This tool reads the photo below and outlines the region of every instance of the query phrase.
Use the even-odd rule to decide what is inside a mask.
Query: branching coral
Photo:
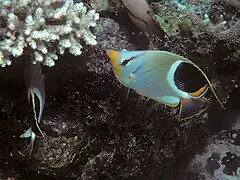
[[[0,64],[3,68],[7,65],[11,65],[11,56],[16,57],[23,55],[23,53],[32,54],[32,63],[41,62],[47,66],[54,66],[59,54],[62,55],[67,48],[70,53],[76,56],[81,55],[82,45],[79,43],[82,38],[86,44],[92,45],[96,45],[96,36],[93,35],[89,28],[95,26],[99,16],[94,10],[87,11],[87,9],[82,2],[76,3],[72,0],[22,0],[18,1],[14,0],[6,0],[1,2],[0,2],[2,13],[0,13],[0,19],[4,20],[8,23],[0,25]]]

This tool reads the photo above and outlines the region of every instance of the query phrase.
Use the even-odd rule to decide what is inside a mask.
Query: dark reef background
[[[42,179],[97,180],[202,180],[235,178],[240,179],[240,154],[239,150],[240,142],[240,90],[239,86],[240,82],[239,43],[222,40],[215,41],[208,36],[189,37],[181,34],[173,36],[167,36],[163,39],[150,33],[143,33],[133,24],[126,10],[119,3],[116,9],[102,12],[97,26],[94,30],[99,44],[95,47],[85,46],[83,55],[76,57],[66,54],[59,59],[54,67],[42,67],[45,76],[46,96],[46,103],[41,123],[41,127],[46,135],[49,147],[39,138],[36,150],[30,160],[24,160],[18,155],[18,151],[26,144],[18,137],[30,126],[27,118],[28,108],[27,95],[23,73],[23,61],[25,57],[15,60],[12,66],[0,69],[0,179],[23,180]],[[147,101],[132,91],[125,103],[127,89],[118,82],[112,72],[105,49],[157,49],[166,50],[180,54],[188,58],[200,66],[210,78],[219,96],[228,110],[223,111],[210,92],[206,95],[211,98],[211,104],[204,113],[187,121],[179,121],[177,117],[177,111],[151,101]],[[212,4],[212,10],[221,8],[225,13],[227,17],[232,16],[239,19],[238,8],[228,6],[219,0]],[[114,4],[113,0],[109,1]]]

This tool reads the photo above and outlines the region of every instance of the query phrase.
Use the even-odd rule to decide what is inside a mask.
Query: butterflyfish
[[[45,139],[45,137],[40,128],[39,125],[43,112],[45,100],[44,76],[41,69],[41,65],[38,61],[36,64],[28,63],[26,63],[25,72],[25,81],[27,89],[28,96],[28,100],[30,107],[30,119],[32,123],[31,127],[24,133],[19,137],[24,138],[30,138],[30,144],[23,150],[18,152],[22,155],[22,156],[30,158],[31,155],[34,147],[34,143],[37,136],[35,131],[39,131],[43,138]]]
[[[210,81],[207,76],[196,64],[182,56],[167,51],[153,50],[148,50],[130,51],[124,50],[120,51],[112,50],[106,50],[107,54],[111,62],[113,72],[118,81],[126,87],[134,90],[138,93],[148,98],[164,104],[170,107],[179,107],[179,119],[182,115],[186,118],[194,116],[197,112],[193,114],[193,110],[198,111],[203,104],[208,101],[204,96],[209,89],[210,89],[218,102],[223,109],[225,109],[218,97]]]

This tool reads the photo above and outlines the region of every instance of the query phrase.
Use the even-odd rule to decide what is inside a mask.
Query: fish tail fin
[[[204,108],[204,105],[210,102],[206,99],[204,98],[194,99],[190,98],[188,99],[181,99],[179,113],[179,118],[180,120],[184,120],[191,119],[191,118],[200,114],[206,110],[206,108]],[[199,109],[202,109],[200,112]]]
[[[214,96],[220,105],[225,111],[227,109],[225,108],[220,100],[217,95],[215,90],[214,89],[212,84],[205,73],[196,65],[193,63],[194,66],[202,73],[206,80]]]
[[[36,134],[33,132],[31,126],[27,131],[20,136],[20,138],[31,138],[30,144],[23,150],[22,151],[18,151],[20,155],[23,155],[21,156],[26,157],[27,155],[28,159],[31,157],[33,151],[35,139],[36,139]]]

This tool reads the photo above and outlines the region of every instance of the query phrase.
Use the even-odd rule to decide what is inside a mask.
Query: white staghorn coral
[[[84,40],[87,45],[97,45],[96,36],[88,29],[91,27],[95,27],[96,23],[100,15],[93,10],[88,11],[83,2],[76,3],[72,0],[6,0],[2,1],[0,0],[0,9],[3,11],[8,13],[0,13],[0,21],[4,19],[5,25],[0,24],[0,66],[4,67],[7,65],[11,65],[11,56],[16,57],[23,55],[23,53],[32,54],[32,63],[40,62],[45,65],[50,67],[55,65],[55,61],[58,59],[58,55],[64,54],[65,50],[68,49],[70,53],[76,56],[81,55],[83,46],[80,44],[80,40]]]

